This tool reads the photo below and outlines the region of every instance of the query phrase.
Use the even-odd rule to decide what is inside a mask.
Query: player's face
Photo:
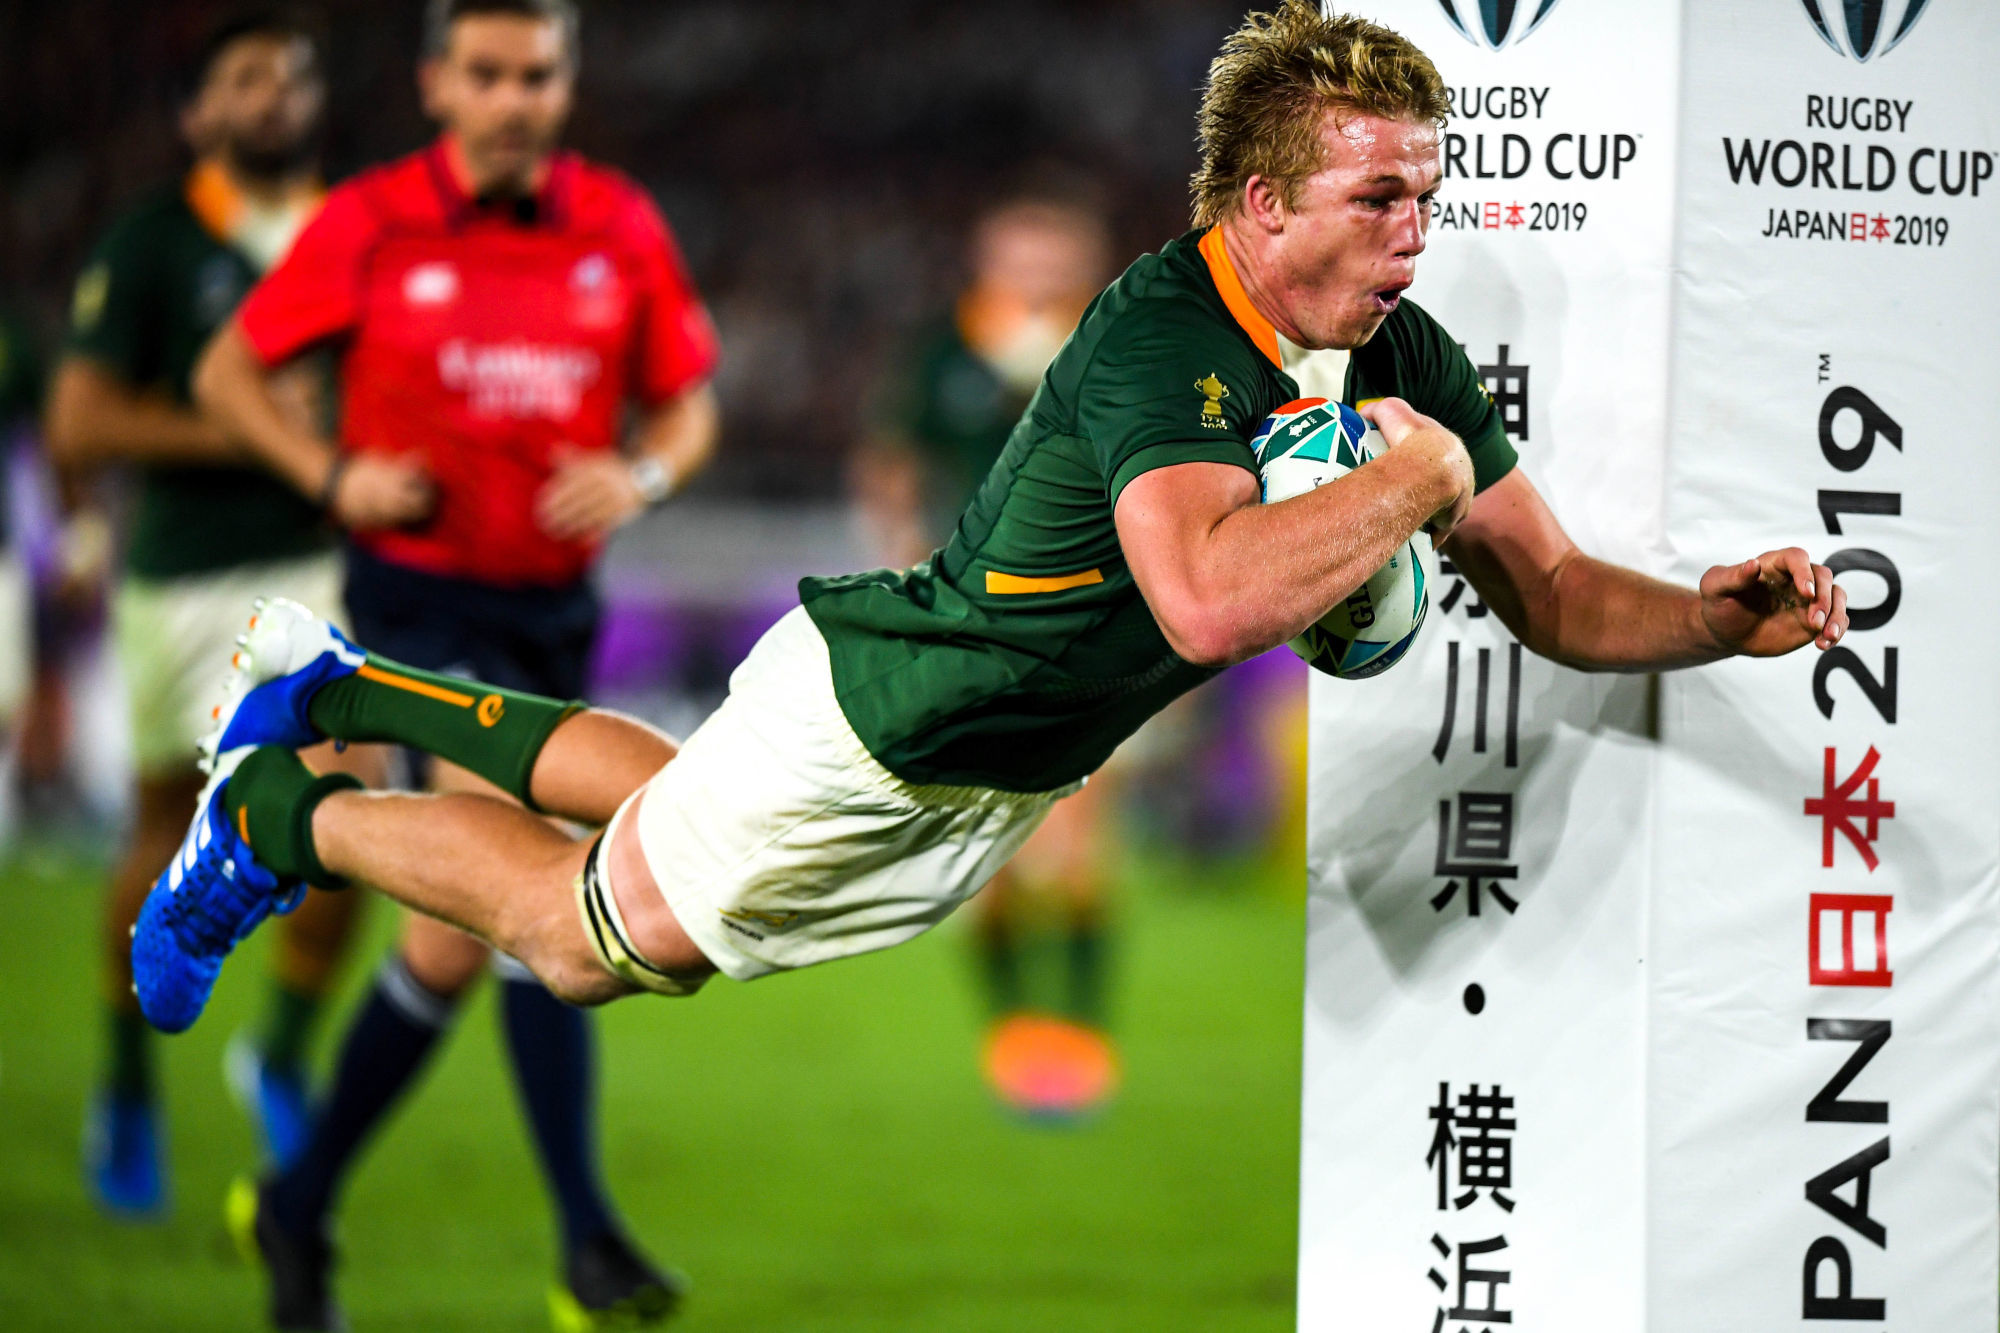
[[[297,169],[309,155],[323,103],[323,87],[311,43],[302,38],[256,34],[236,40],[219,53],[188,114],[185,130],[198,153],[223,153],[237,169],[256,176],[278,176]]]
[[[1353,348],[1366,342],[1399,302],[1401,292],[1413,282],[1416,258],[1424,250],[1441,173],[1438,132],[1434,124],[1360,115],[1337,124],[1330,112],[1323,132],[1327,146],[1324,168],[1302,183],[1275,249],[1290,318],[1311,347]]]
[[[560,23],[513,15],[469,15],[452,23],[445,52],[424,68],[423,81],[426,107],[458,140],[479,191],[529,189],[558,140],[571,106],[574,78]]]
[[[1024,212],[1000,214],[988,220],[978,234],[974,248],[974,268],[981,283],[1012,293],[1033,311],[1069,305],[1094,295],[1103,282],[1108,244],[1093,219],[1060,215],[1043,216]]]

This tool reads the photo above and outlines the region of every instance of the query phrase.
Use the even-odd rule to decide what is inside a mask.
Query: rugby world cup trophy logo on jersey
[[[1529,36],[1546,20],[1559,0],[1437,0],[1445,17],[1459,33],[1475,44],[1496,52]]]
[[[1929,0],[1800,0],[1811,24],[1828,46],[1841,55],[1861,63],[1889,52],[1909,34],[1929,4]]]

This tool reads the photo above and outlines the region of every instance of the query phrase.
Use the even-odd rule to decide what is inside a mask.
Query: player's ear
[[[178,112],[178,127],[182,137],[196,157],[200,157],[206,154],[212,146],[208,118],[202,113],[202,98],[198,95],[183,103]]]
[[[1289,213],[1282,188],[1270,178],[1260,175],[1252,175],[1243,186],[1243,212],[1251,222],[1271,234],[1282,233]]]
[[[417,67],[417,84],[422,106],[426,114],[433,119],[443,119],[445,111],[442,87],[444,79],[443,62],[441,58],[433,56],[421,60]]]

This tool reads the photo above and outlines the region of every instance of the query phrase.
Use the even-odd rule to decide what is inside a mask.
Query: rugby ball
[[[1389,669],[1406,654],[1424,624],[1428,603],[1424,551],[1431,543],[1428,535],[1420,531],[1353,593],[1290,643],[1292,650],[1317,670],[1345,679],[1365,678]],[[1322,398],[1305,398],[1283,405],[1264,421],[1252,439],[1265,503],[1277,503],[1324,485],[1361,466],[1386,449],[1386,441],[1354,408]]]

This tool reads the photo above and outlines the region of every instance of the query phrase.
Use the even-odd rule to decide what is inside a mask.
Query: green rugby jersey
[[[192,402],[189,380],[200,352],[260,276],[251,259],[205,223],[189,202],[189,186],[175,186],[143,201],[113,224],[94,251],[75,287],[67,348],[141,390],[157,390],[184,407]],[[332,539],[315,506],[261,467],[142,466],[125,562],[129,573],[146,578],[170,578],[313,553],[329,547]]]
[[[1230,266],[1218,232],[1186,235],[1136,262],[1097,298],[1057,357],[947,544],[917,568],[802,580],[800,597],[828,643],[837,697],[849,722],[873,756],[904,781],[1034,791],[1056,788],[1091,773],[1150,716],[1218,671],[1188,663],[1170,648],[1122,558],[1112,513],[1123,486],[1149,470],[1197,460],[1255,468],[1248,440],[1265,415],[1300,395],[1272,327],[1255,312]],[[1516,457],[1474,366],[1437,323],[1406,299],[1348,364],[1343,397],[1350,403],[1397,395],[1462,436],[1483,488],[1511,470]]]
[[[938,530],[957,517],[1006,444],[1031,395],[1008,384],[992,366],[972,350],[955,322],[942,320],[925,329],[906,354],[906,362],[878,416],[887,433],[913,446],[924,460],[926,501],[935,503]]]

